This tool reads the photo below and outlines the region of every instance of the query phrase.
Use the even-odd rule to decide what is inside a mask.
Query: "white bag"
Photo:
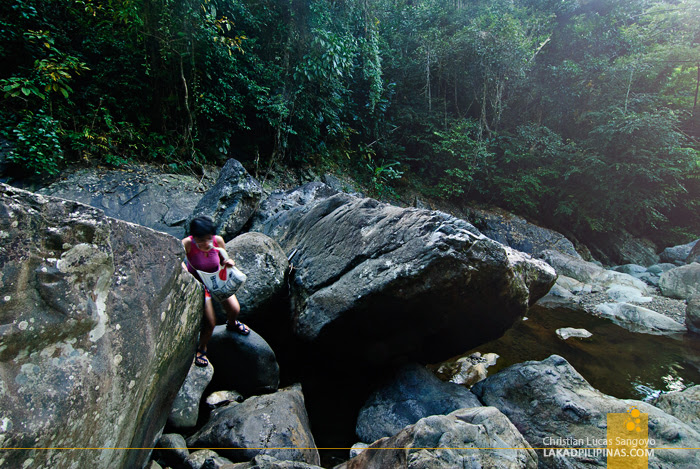
[[[246,275],[235,267],[220,267],[219,271],[211,273],[196,270],[202,281],[213,297],[218,300],[222,300],[231,297],[239,290],[246,280]],[[226,251],[216,248],[224,259],[228,258],[225,254]]]

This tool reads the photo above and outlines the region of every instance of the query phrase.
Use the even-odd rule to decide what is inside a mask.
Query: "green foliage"
[[[59,140],[60,124],[54,119],[40,110],[36,113],[26,112],[10,136],[15,142],[14,148],[8,153],[8,159],[12,162],[19,165],[29,171],[39,175],[47,174],[52,175],[58,173],[59,163],[63,158],[63,152]]]
[[[697,103],[700,44],[700,0],[633,0],[582,2],[575,0],[473,0],[315,0],[307,2],[198,0],[13,0],[0,3],[0,110],[0,132],[15,143],[13,161],[36,172],[58,172],[63,161],[118,165],[137,160],[156,161],[182,170],[231,158],[267,163],[343,165],[361,176],[378,196],[391,195],[397,181],[420,179],[434,194],[464,203],[475,200],[498,204],[578,237],[623,228],[645,236],[698,232],[700,108]]]
[[[443,169],[444,175],[440,179],[438,186],[440,192],[444,197],[454,198],[464,196],[469,196],[470,192],[485,193],[487,189],[486,185],[494,169],[494,155],[489,149],[488,142],[479,138],[480,128],[479,123],[473,120],[463,120],[455,122],[446,132],[434,132],[438,139],[434,146],[434,152],[437,162]]]
[[[387,195],[396,195],[390,185],[392,181],[402,178],[403,173],[404,172],[397,168],[401,165],[397,162],[386,163],[383,161],[376,163],[372,157],[368,155],[368,159],[366,166],[370,173],[370,183],[375,192],[378,197],[383,197]]]
[[[696,170],[696,151],[684,146],[685,136],[678,131],[678,118],[671,110],[663,109],[657,111],[628,113],[618,108],[614,108],[605,113],[593,113],[593,121],[598,123],[591,132],[588,145],[598,153],[599,165],[605,169],[599,176],[595,187],[600,191],[615,190],[615,197],[609,198],[605,213],[599,213],[597,217],[639,229],[646,227],[657,228],[668,220],[666,214],[680,195],[686,192],[684,179]]]
[[[514,211],[536,219],[552,221],[546,214],[571,215],[571,207],[566,203],[572,199],[562,190],[569,186],[568,180],[573,174],[569,171],[577,157],[576,147],[570,142],[564,142],[561,137],[546,127],[531,124],[527,124],[517,128],[513,134],[501,137],[498,142],[498,156],[497,169],[492,181],[493,192],[497,193],[502,204]]]

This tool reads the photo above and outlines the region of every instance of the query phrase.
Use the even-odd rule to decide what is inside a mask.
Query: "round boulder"
[[[269,306],[279,297],[285,286],[285,276],[289,263],[285,254],[277,242],[268,236],[258,232],[249,232],[241,235],[226,243],[226,249],[236,263],[237,267],[246,274],[247,280],[236,295],[241,305],[241,320],[248,320],[251,316],[264,313]]]
[[[207,348],[209,360],[217,371],[212,380],[210,388],[217,390],[235,390],[246,396],[277,391],[279,384],[279,366],[274,352],[265,340],[253,330],[246,336],[234,331],[228,331],[225,326],[216,326]]]
[[[649,457],[649,467],[699,467],[700,456],[694,448],[700,443],[700,433],[658,408],[645,402],[627,399],[619,399],[602,393],[594,388],[562,357],[554,355],[540,362],[528,361],[514,365],[476,384],[472,390],[485,405],[497,407],[519,429],[523,436],[539,453],[539,468],[584,468],[606,466],[605,453],[594,454],[585,462],[557,454],[544,455],[543,447],[560,446],[555,437],[584,441],[607,439],[607,421],[609,413],[626,413],[632,406],[648,416],[648,437],[654,439],[657,446],[674,450],[658,451]]]
[[[375,442],[359,455],[340,465],[335,469],[448,469],[460,467],[483,468],[537,468],[538,457],[533,449],[523,436],[504,414],[493,407],[461,408],[447,415],[435,415],[424,418],[413,425],[408,426],[390,438],[383,438]]]

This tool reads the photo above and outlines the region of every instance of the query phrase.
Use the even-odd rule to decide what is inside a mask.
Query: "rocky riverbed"
[[[549,353],[533,361],[523,353],[513,366],[487,377],[473,389],[437,380],[419,363],[436,362],[509,333],[533,304],[553,314],[574,310],[588,316],[606,316],[636,334],[647,334],[661,341],[685,336],[686,297],[694,295],[696,264],[684,262],[686,248],[674,250],[664,266],[626,267],[623,273],[584,260],[564,236],[510,216],[472,212],[463,217],[423,208],[395,206],[344,191],[350,186],[333,177],[272,192],[245,171],[239,163],[231,159],[204,191],[202,177],[170,177],[155,171],[137,171],[138,176],[109,172],[109,188],[94,183],[105,175],[65,176],[63,183],[41,190],[45,196],[7,196],[5,218],[8,231],[24,197],[30,214],[58,205],[52,194],[96,204],[131,223],[120,225],[96,210],[95,220],[119,228],[109,243],[98,244],[83,221],[67,215],[56,224],[44,215],[51,252],[35,252],[46,264],[46,271],[11,268],[2,274],[4,284],[26,285],[28,292],[11,296],[45,306],[49,320],[71,300],[94,316],[92,326],[117,324],[106,336],[68,321],[71,340],[26,351],[0,349],[2,371],[12,386],[64,353],[67,361],[92,349],[109,350],[100,337],[110,337],[112,349],[123,351],[83,373],[79,369],[69,379],[106,392],[115,369],[124,370],[116,395],[99,394],[100,408],[113,408],[137,393],[145,399],[135,403],[153,418],[116,421],[120,445],[158,446],[150,460],[144,452],[101,453],[90,467],[211,468],[235,463],[235,469],[298,467],[452,467],[476,460],[487,467],[598,467],[604,460],[562,461],[538,451],[545,435],[599,435],[606,414],[635,406],[654,418],[653,435],[665,445],[692,447],[700,445],[697,420],[670,404],[663,411],[643,402],[612,397],[593,388],[563,357]],[[239,295],[253,332],[246,337],[217,326],[210,344],[210,366],[203,370],[190,365],[196,336],[190,300],[202,292],[189,285],[187,311],[173,299],[182,281],[180,268],[169,283],[167,274],[142,268],[128,256],[142,248],[131,222],[178,234],[194,212],[210,214],[222,228],[230,252],[249,279]],[[146,316],[148,328],[138,331],[166,347],[155,356],[133,345],[120,330],[143,323]],[[688,451],[653,457],[651,467],[700,467],[700,456]],[[111,447],[116,440],[77,433],[65,436],[64,446]],[[59,456],[26,450],[13,453],[14,462],[50,467]],[[89,287],[97,292],[94,298],[56,296],[56,283]],[[560,339],[542,327],[533,342],[549,334],[563,347],[586,347],[601,337]],[[19,306],[1,334],[35,327]],[[367,451],[348,461],[350,451],[328,453],[315,447],[350,447],[354,441],[383,451]],[[8,427],[0,434],[3,444],[27,447],[21,427]],[[0,239],[2,252],[15,252],[14,241],[33,234],[28,229]],[[51,413],[51,389],[34,393],[36,404]],[[102,297],[122,307],[104,317]],[[113,269],[113,283],[87,274]],[[130,290],[137,276],[146,284],[147,293]],[[694,392],[667,401],[693,401]],[[491,363],[496,357],[484,355],[475,364]],[[178,185],[188,188],[186,197],[177,198]],[[93,259],[78,255],[87,252],[106,253]],[[41,446],[51,445],[51,435],[42,435]],[[169,248],[168,265],[179,265]],[[403,451],[409,447],[427,448],[419,451]],[[488,375],[485,365],[477,380]],[[163,409],[176,403],[170,415]]]

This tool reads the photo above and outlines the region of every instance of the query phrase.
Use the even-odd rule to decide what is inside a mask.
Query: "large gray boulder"
[[[376,441],[360,454],[335,469],[430,469],[477,468],[538,468],[536,453],[515,427],[503,414],[493,407],[478,407],[457,410],[448,415],[438,415],[427,417],[404,429],[394,436]]]
[[[664,296],[681,299],[687,299],[693,296],[700,295],[700,263],[692,263],[692,264],[681,266],[663,273],[660,280],[659,286]]]
[[[415,423],[422,418],[432,415],[444,415],[462,408],[482,406],[477,398],[467,389],[456,384],[441,381],[423,366],[416,364],[409,364],[399,369],[369,397],[359,413],[355,432],[362,442],[370,443],[384,437],[393,436],[405,427]]]
[[[191,365],[202,312],[202,291],[195,280],[180,267],[182,248],[178,240],[163,233],[106,217],[102,211],[74,202],[47,197],[0,185],[0,365],[0,446],[14,448],[111,448],[104,451],[77,451],[20,449],[4,452],[1,457],[6,467],[24,467],[29,459],[34,467],[85,467],[104,468],[144,466],[150,451],[126,448],[152,448],[167,419],[171,405]]]
[[[206,367],[197,366],[193,361],[187,376],[173,403],[168,422],[171,427],[177,430],[183,430],[192,428],[196,426],[199,413],[200,402],[205,389],[210,382],[214,373],[213,367],[210,362]]]
[[[216,326],[207,347],[207,357],[216,371],[211,383],[212,388],[218,390],[235,390],[246,396],[274,392],[278,389],[280,378],[280,372],[275,353],[264,339],[252,329],[249,335],[244,336],[237,332],[227,330],[225,326]]]
[[[318,203],[340,193],[338,191],[320,182],[311,182],[289,191],[276,191],[260,204],[258,211],[253,215],[250,231],[262,232],[278,241],[282,239],[293,228],[291,224],[296,224],[300,213],[305,213]],[[286,254],[291,255],[294,248]]]
[[[594,443],[590,445],[584,442],[606,441],[607,437],[607,419],[609,413],[626,413],[633,407],[648,415],[649,439],[655,441],[654,448],[675,448],[671,450],[657,451],[649,459],[649,467],[698,467],[700,463],[700,453],[687,448],[696,448],[700,443],[700,433],[686,424],[656,407],[641,401],[619,399],[604,394],[595,389],[562,357],[553,355],[541,362],[530,361],[514,365],[476,384],[472,390],[485,405],[494,406],[504,413],[534,448],[555,447],[601,447]],[[538,451],[540,468],[588,468],[604,466],[606,461],[604,453],[593,453],[585,458],[573,458],[555,453],[546,457]]]
[[[214,186],[209,189],[199,201],[191,215],[186,221],[185,228],[189,231],[189,223],[192,218],[199,216],[210,216],[214,221],[217,228],[217,233],[222,236],[224,240],[228,241],[237,235],[253,214],[262,196],[262,187],[245,169],[236,159],[229,159],[221,170],[217,181]]]
[[[666,263],[672,263],[678,265],[686,264],[686,260],[695,246],[700,240],[696,240],[689,243],[665,248],[660,255],[660,261]]]
[[[621,303],[605,303],[599,304],[595,307],[600,316],[611,319],[615,323],[633,332],[639,332],[651,334],[674,334],[686,332],[686,327],[670,318],[655,311],[633,304],[623,302]]]
[[[240,404],[225,407],[214,411],[210,420],[204,427],[187,440],[189,447],[200,447],[218,448],[219,453],[235,462],[248,461],[260,454],[270,455],[280,460],[299,461],[315,465],[320,464],[320,457],[311,432],[301,387],[297,384],[271,394],[251,397]]]
[[[497,210],[484,210],[469,208],[466,220],[473,224],[482,234],[494,240],[518,250],[532,255],[535,257],[545,250],[554,250],[581,259],[572,242],[558,232],[538,226],[529,222],[523,218],[509,213]]]
[[[625,273],[634,276],[636,276],[646,272],[647,268],[641,265],[635,264],[626,264],[613,267],[612,270],[619,272]]]
[[[108,170],[97,168],[83,169],[73,172],[37,192],[42,194],[55,196],[84,203],[103,210],[108,216],[145,226],[168,233],[178,238],[182,237],[184,223],[213,181],[206,177],[200,178],[193,176],[164,173],[155,167],[144,167],[125,170]]]
[[[277,242],[271,238],[261,233],[252,232],[240,235],[226,243],[226,250],[235,261],[237,267],[248,276],[246,281],[236,295],[241,307],[241,320],[248,321],[253,316],[268,316],[275,303],[286,290],[285,278],[289,263],[285,254]]]
[[[547,265],[483,236],[470,224],[443,213],[417,209],[405,209],[341,193],[324,198],[304,195],[321,193],[325,186],[312,185],[290,192],[285,199],[276,198],[271,204],[264,204],[252,228],[275,238],[290,256],[295,269],[292,290],[294,332],[298,337],[322,350],[330,350],[346,357],[351,352],[353,360],[380,364],[395,359],[437,360],[446,358],[501,335],[523,314],[528,306],[548,291],[555,279],[554,271]],[[298,200],[309,201],[301,205]]]
[[[646,283],[626,273],[606,269],[595,264],[556,251],[549,250],[541,252],[539,257],[555,269],[558,275],[572,278],[584,284],[590,285],[588,291],[601,291],[606,290],[613,286],[627,286],[636,288],[643,294],[647,294],[650,290]]]

